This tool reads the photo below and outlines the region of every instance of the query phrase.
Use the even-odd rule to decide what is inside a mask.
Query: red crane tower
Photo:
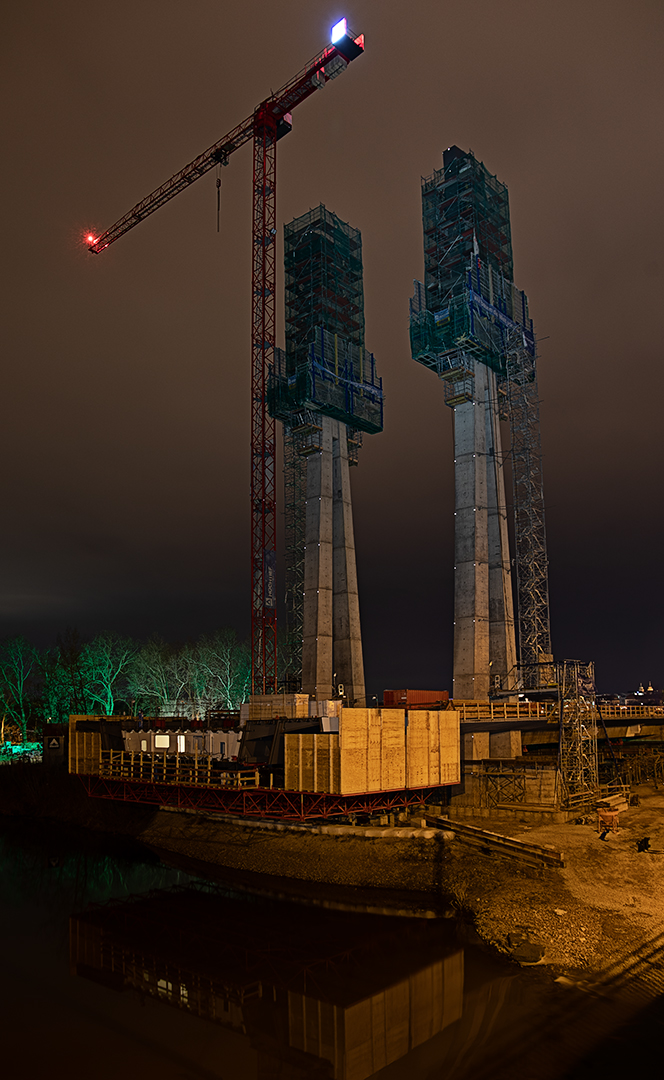
[[[266,383],[275,345],[276,240],[276,142],[292,128],[292,110],[315,91],[342,73],[350,62],[364,52],[364,35],[354,36],[344,18],[332,28],[330,44],[275,93],[260,103],[251,115],[174,176],[141,201],[99,237],[87,236],[88,250],[98,254],[219,163],[227,165],[230,155],[253,137],[252,334],[251,433],[252,693],[271,693],[277,690],[276,634],[276,531],[275,422],[266,409]]]

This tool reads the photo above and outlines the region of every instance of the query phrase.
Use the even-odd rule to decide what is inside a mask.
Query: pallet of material
[[[285,717],[289,719],[303,719],[309,717],[309,694],[274,694],[272,695],[252,695],[248,708],[248,719],[257,721],[273,719],[277,717]]]
[[[622,794],[615,794],[617,795],[608,796],[598,799],[596,805],[598,810],[625,811],[630,807],[627,798]]]

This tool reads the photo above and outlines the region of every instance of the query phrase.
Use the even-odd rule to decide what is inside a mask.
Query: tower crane
[[[364,35],[355,36],[343,18],[332,28],[330,44],[277,91],[261,102],[251,115],[140,202],[100,236],[88,235],[86,240],[89,251],[97,255],[218,164],[227,165],[230,155],[253,138],[252,322],[251,435],[251,563],[252,585],[251,637],[252,693],[274,693],[277,688],[276,609],[276,462],[275,422],[266,408],[267,377],[275,346],[276,238],[276,143],[292,129],[292,110],[304,100],[343,72],[364,50]]]

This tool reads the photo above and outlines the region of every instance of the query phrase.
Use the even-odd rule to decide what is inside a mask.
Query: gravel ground
[[[577,978],[589,979],[622,970],[664,931],[664,793],[647,785],[634,789],[641,803],[620,814],[619,831],[600,841],[594,817],[583,824],[569,823],[531,827],[496,819],[483,822],[483,828],[541,845],[548,845],[565,854],[565,869],[536,871],[497,859],[469,854],[469,849],[456,845],[454,865],[448,869],[458,905],[473,913],[479,935],[501,952],[512,954],[520,936],[544,948],[541,962]],[[637,841],[648,835],[651,847],[662,855],[637,852]]]

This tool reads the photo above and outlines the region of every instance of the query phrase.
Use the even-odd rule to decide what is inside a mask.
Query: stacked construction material
[[[254,721],[269,720],[276,718],[301,719],[309,717],[309,695],[293,693],[285,694],[259,695],[252,695],[248,704],[246,719]]]

